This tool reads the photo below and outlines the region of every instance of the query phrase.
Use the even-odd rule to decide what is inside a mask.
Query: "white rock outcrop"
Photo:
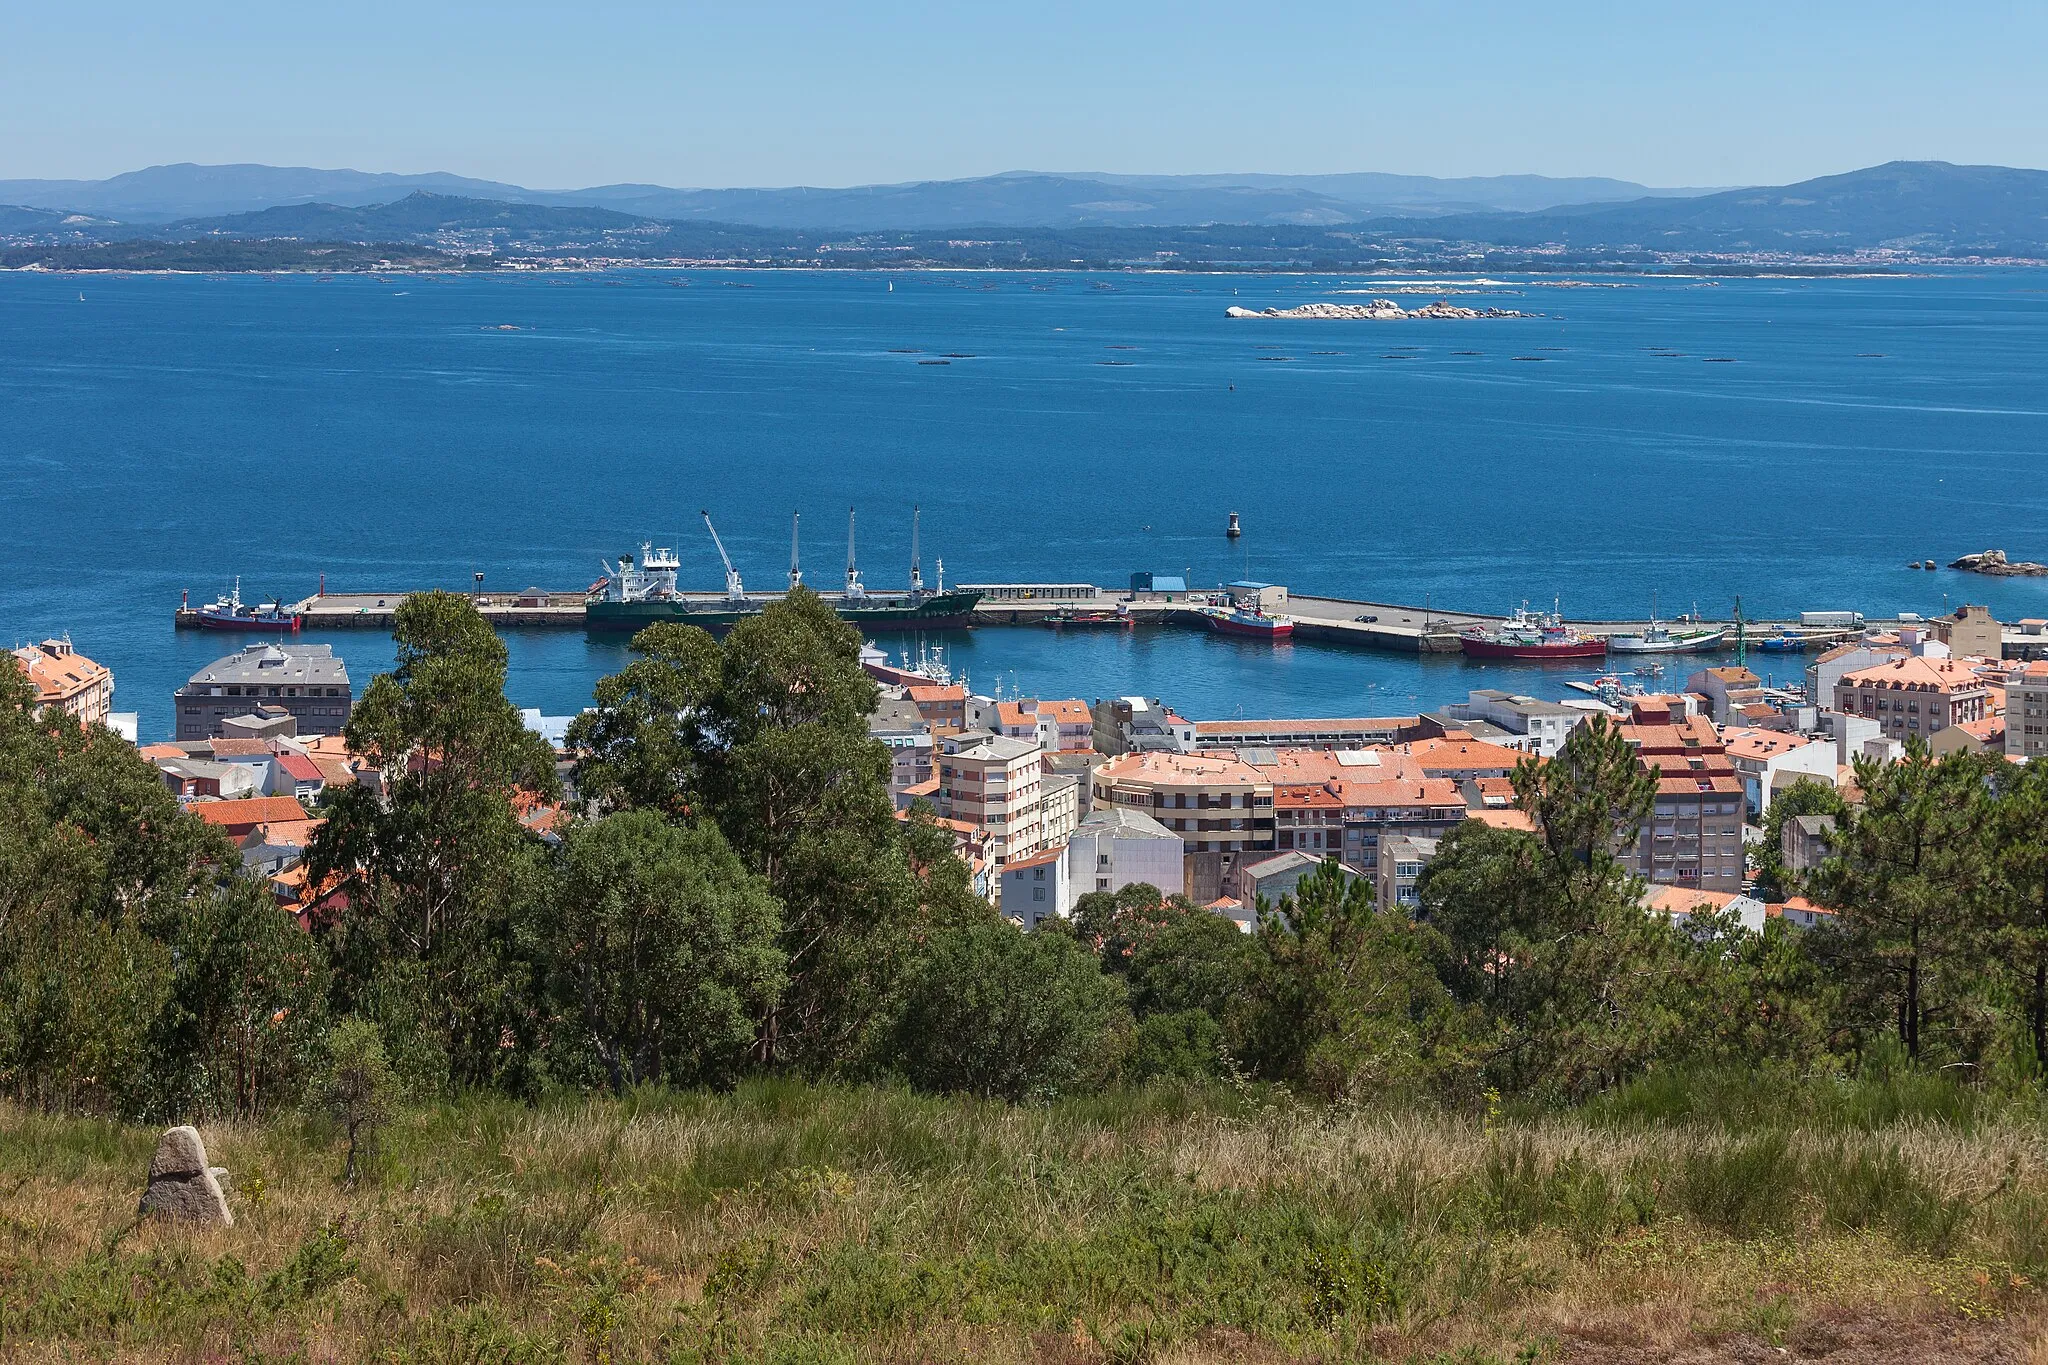
[[[1287,309],[1273,308],[1254,310],[1233,306],[1226,309],[1226,316],[1232,318],[1335,320],[1382,320],[1522,318],[1536,315],[1492,307],[1477,309],[1454,305],[1441,299],[1412,310],[1405,309],[1395,300],[1375,298],[1361,305],[1314,302]]]

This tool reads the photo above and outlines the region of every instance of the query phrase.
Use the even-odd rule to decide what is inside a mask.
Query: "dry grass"
[[[2048,1133],[2022,1116],[1790,1127],[1555,1118],[1490,1122],[1451,1114],[1262,1108],[1241,1095],[1150,1091],[1035,1109],[768,1082],[730,1096],[655,1095],[527,1109],[489,1098],[411,1112],[392,1130],[361,1188],[343,1189],[332,1135],[300,1122],[204,1129],[215,1161],[231,1168],[235,1228],[202,1233],[134,1223],[133,1210],[155,1131],[0,1110],[0,1349],[19,1359],[597,1360],[1022,1361],[1783,1359],[1780,1349],[1832,1359],[2048,1359],[2036,1281],[2048,1268]]]

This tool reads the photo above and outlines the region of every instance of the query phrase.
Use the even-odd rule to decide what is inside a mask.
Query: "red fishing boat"
[[[1220,633],[1272,640],[1286,639],[1294,632],[1295,624],[1291,618],[1268,614],[1256,608],[1239,607],[1225,611],[1218,609],[1205,612],[1204,616],[1209,629]]]
[[[1460,634],[1460,646],[1467,657],[1500,659],[1547,660],[1604,657],[1608,649],[1605,638],[1586,636],[1564,622],[1555,607],[1551,613],[1530,613],[1525,603],[1514,615],[1495,627],[1473,627]]]

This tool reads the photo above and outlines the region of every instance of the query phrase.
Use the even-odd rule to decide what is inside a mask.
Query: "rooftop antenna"
[[[790,565],[788,579],[790,591],[794,591],[802,586],[802,577],[799,558],[799,545],[800,513],[792,512],[792,532]]]
[[[849,507],[848,548],[845,595],[848,600],[859,600],[865,596],[856,565],[855,546],[855,510]]]
[[[744,598],[744,590],[741,578],[725,550],[706,509],[699,512],[713,540],[724,567],[727,599],[731,601],[738,601]]]
[[[923,591],[919,550],[919,525],[921,509],[917,504],[913,506],[912,559],[909,582],[910,590],[913,596],[921,596]]]

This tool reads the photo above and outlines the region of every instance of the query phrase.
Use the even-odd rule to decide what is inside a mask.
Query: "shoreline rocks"
[[[1287,309],[1273,308],[1254,310],[1233,306],[1226,309],[1226,317],[1235,318],[1330,320],[1379,320],[1527,318],[1538,315],[1492,307],[1477,309],[1454,305],[1443,298],[1409,311],[1391,299],[1375,298],[1363,305],[1354,305],[1314,302]]]
[[[1949,568],[1998,577],[2029,577],[2048,576],[2048,565],[2031,561],[2010,561],[2003,550],[1994,549],[1978,553],[1965,555],[1953,561]]]
[[[209,1167],[204,1143],[195,1127],[181,1126],[168,1129],[160,1139],[148,1169],[148,1183],[138,1207],[138,1216],[154,1216],[176,1222],[232,1227],[233,1221],[220,1181],[228,1174],[225,1168]]]

